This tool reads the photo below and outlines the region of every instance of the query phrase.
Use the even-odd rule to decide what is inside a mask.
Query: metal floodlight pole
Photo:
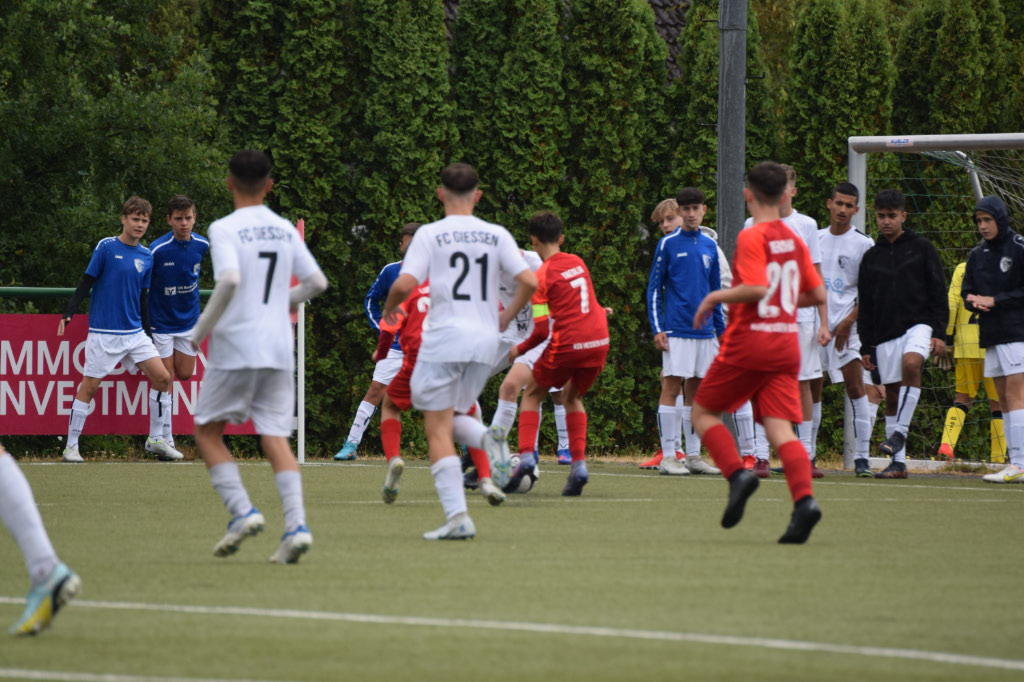
[[[719,59],[717,190],[717,216],[716,225],[722,250],[731,258],[745,217],[745,204],[742,193],[745,164],[745,100],[747,0],[720,0],[719,11],[720,50]]]

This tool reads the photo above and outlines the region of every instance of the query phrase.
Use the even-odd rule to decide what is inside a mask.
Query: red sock
[[[723,476],[728,479],[734,473],[742,468],[742,462],[734,439],[732,435],[724,424],[719,423],[706,431],[701,439]]]
[[[467,448],[478,473],[478,479],[489,478],[491,475],[490,467],[488,458],[484,450],[475,448]]]
[[[785,476],[794,502],[812,494],[811,473],[811,465],[807,451],[799,440],[793,440],[776,449],[783,466]]]
[[[539,426],[539,411],[520,411],[518,426],[518,453],[532,453],[538,436]]]
[[[583,411],[578,412],[566,412],[566,422],[568,434],[571,457],[573,462],[585,460],[585,456],[587,436],[587,414]]]
[[[381,441],[385,456],[389,461],[400,454],[400,441],[402,428],[400,420],[396,419],[387,419],[382,421],[380,427],[381,437]]]

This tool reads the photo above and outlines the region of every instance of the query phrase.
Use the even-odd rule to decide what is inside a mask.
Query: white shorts
[[[826,347],[818,347],[820,360],[820,365],[822,372],[828,375],[832,383],[842,383],[844,379],[841,369],[853,360],[861,361],[859,334],[852,332],[849,337],[846,345],[842,351],[836,351],[835,346],[835,339],[831,340]]]
[[[545,339],[544,341],[528,351],[528,352],[516,358],[515,363],[526,365],[532,372],[533,366],[547,347],[550,339]],[[552,389],[556,391],[561,389]]]
[[[112,372],[120,362],[129,371],[135,369],[138,364],[150,359],[160,357],[149,337],[144,332],[140,331],[131,334],[121,335],[89,332],[87,336],[85,355],[86,359],[83,375],[94,378],[103,378]]]
[[[518,344],[511,341],[503,339],[499,339],[498,345],[491,363],[491,367],[489,377],[495,376],[508,369],[512,364],[509,358],[509,354],[513,346]]]
[[[239,425],[251,417],[256,431],[261,435],[291,437],[295,415],[295,387],[293,371],[277,369],[244,369],[222,370],[207,368],[200,385],[194,421],[198,425],[223,421]]]
[[[1024,373],[1024,342],[1010,342],[1012,343],[998,344],[986,349],[984,361],[984,377],[1002,377]]]
[[[902,360],[904,355],[911,352],[920,354],[926,361],[930,354],[932,331],[930,325],[918,324],[910,328],[900,337],[886,341],[876,346],[876,361],[882,385],[898,383],[902,380]]]
[[[401,368],[403,363],[404,355],[403,351],[394,348],[390,348],[385,358],[376,363],[373,374],[372,380],[386,386],[390,384]]]
[[[801,363],[798,380],[805,381],[822,377],[822,369],[819,349],[822,347],[817,344],[817,321],[798,322],[798,331],[801,359]]]
[[[661,373],[663,377],[673,376],[685,379],[694,378],[703,378],[717,355],[719,348],[719,341],[715,338],[700,339],[690,338],[667,337],[669,350],[662,352],[663,369]]]
[[[418,358],[410,380],[413,407],[420,410],[438,411],[454,408],[457,412],[466,413],[472,408],[491,375],[492,365],[478,362],[433,362]]]
[[[160,357],[165,358],[171,357],[175,351],[190,356],[196,356],[198,352],[193,345],[191,338],[192,330],[183,332],[167,333],[153,333],[153,343]]]

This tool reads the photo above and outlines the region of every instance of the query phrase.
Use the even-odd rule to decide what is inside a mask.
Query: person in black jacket
[[[977,201],[973,217],[983,241],[969,253],[961,293],[968,309],[976,312],[980,329],[979,344],[986,349],[984,375],[993,379],[1003,415],[1009,465],[1001,471],[983,476],[984,481],[996,483],[1024,483],[1024,238],[1011,229],[1006,204],[997,196],[988,196]]]
[[[931,353],[945,353],[945,327],[948,315],[945,278],[938,253],[930,241],[903,227],[907,216],[904,195],[898,190],[883,190],[876,195],[874,204],[876,220],[880,235],[875,245],[864,254],[859,268],[857,322],[861,340],[862,363],[870,371],[877,368],[886,389],[886,440],[879,446],[882,453],[893,458],[892,463],[875,478],[907,478],[905,444],[909,426],[919,399],[923,363]]]

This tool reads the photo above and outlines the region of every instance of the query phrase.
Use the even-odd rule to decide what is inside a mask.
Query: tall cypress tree
[[[982,73],[980,115],[984,115],[984,124],[979,132],[1008,132],[1016,129],[1013,123],[1015,115],[1019,117],[1019,112],[1014,111],[1012,102],[1014,82],[1020,80],[1020,70],[1012,71],[1016,55],[1007,37],[1008,29],[1005,15],[1000,0],[983,0],[977,4],[979,31],[979,43]]]
[[[897,79],[893,94],[894,103],[892,132],[900,135],[936,133],[931,127],[929,106],[933,87],[931,65],[935,54],[938,38],[938,32],[950,0],[923,0],[911,7],[905,16],[895,47],[894,61],[897,68]]]
[[[984,76],[980,28],[977,16],[971,3],[951,2],[946,5],[943,19],[937,32],[935,47],[929,73],[931,85],[929,100],[929,132],[935,134],[980,132],[984,127],[987,117],[980,109]]]

